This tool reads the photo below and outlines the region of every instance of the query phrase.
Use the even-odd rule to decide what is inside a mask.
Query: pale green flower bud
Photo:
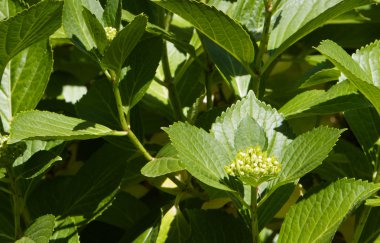
[[[232,161],[229,165],[225,166],[225,170],[229,175],[239,177],[243,182],[247,182],[248,184],[257,186],[264,181],[267,181],[273,179],[277,176],[281,169],[281,165],[278,161],[276,157],[272,156],[268,156],[266,151],[263,152],[260,146],[254,146],[239,152],[238,153],[234,161]]]
[[[117,33],[117,30],[115,28],[111,27],[107,27],[103,28],[105,29],[106,36],[109,41],[112,41],[115,37]]]

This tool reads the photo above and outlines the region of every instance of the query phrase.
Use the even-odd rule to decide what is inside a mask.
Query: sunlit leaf
[[[370,73],[365,72],[342,48],[334,42],[329,40],[324,40],[316,49],[328,58],[337,68],[343,72],[343,73],[354,86],[371,102],[376,110],[380,115],[380,99],[377,97],[380,97],[380,89],[372,84],[371,79]]]
[[[349,212],[376,191],[380,189],[380,185],[358,180],[348,179],[342,179],[332,184],[298,203],[290,209],[281,228],[279,242],[330,242],[339,226]]]
[[[215,8],[196,1],[179,0],[165,0],[161,1],[153,1],[157,4],[180,16],[191,23],[196,28],[210,39],[226,50],[238,60],[246,64],[252,63],[254,56],[254,49],[249,36],[240,25],[226,15],[222,12],[215,9]]]
[[[76,118],[70,117],[55,113],[44,111],[29,111],[20,113],[16,116],[12,122],[9,143],[14,143],[24,139],[30,139],[51,140],[49,139],[64,140],[87,139],[111,135],[116,135],[121,136],[126,135],[126,132],[120,131],[115,131],[102,125]]]
[[[369,0],[322,0],[318,1],[300,0],[298,1],[287,1],[283,2],[282,6],[277,10],[272,19],[272,30],[269,39],[268,48],[272,53],[271,59],[267,62],[269,64],[284,51],[290,46],[303,37],[324,24],[327,21],[357,7],[371,3]]]
[[[60,27],[63,1],[50,1],[43,1],[31,7],[4,21],[0,21],[0,76],[2,76],[5,67],[9,60],[23,50],[33,44],[48,38],[52,34]]]

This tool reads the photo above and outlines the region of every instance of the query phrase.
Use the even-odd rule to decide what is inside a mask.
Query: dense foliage
[[[376,0],[201,0],[23,0],[0,0],[0,242],[306,242],[380,242],[380,200],[377,195],[380,185],[380,10]]]

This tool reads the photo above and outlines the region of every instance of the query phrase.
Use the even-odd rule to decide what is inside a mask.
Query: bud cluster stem
[[[258,243],[259,241],[259,231],[258,226],[257,207],[257,187],[253,187],[252,185],[251,190],[251,227],[252,237],[253,243]]]

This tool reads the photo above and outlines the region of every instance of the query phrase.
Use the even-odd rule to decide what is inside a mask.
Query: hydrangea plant
[[[380,202],[377,192],[380,188],[380,60],[380,40],[373,39],[380,35],[377,0],[209,0],[1,0],[0,8],[0,242],[245,242],[329,242],[334,240],[352,242],[378,242],[380,238]]]

